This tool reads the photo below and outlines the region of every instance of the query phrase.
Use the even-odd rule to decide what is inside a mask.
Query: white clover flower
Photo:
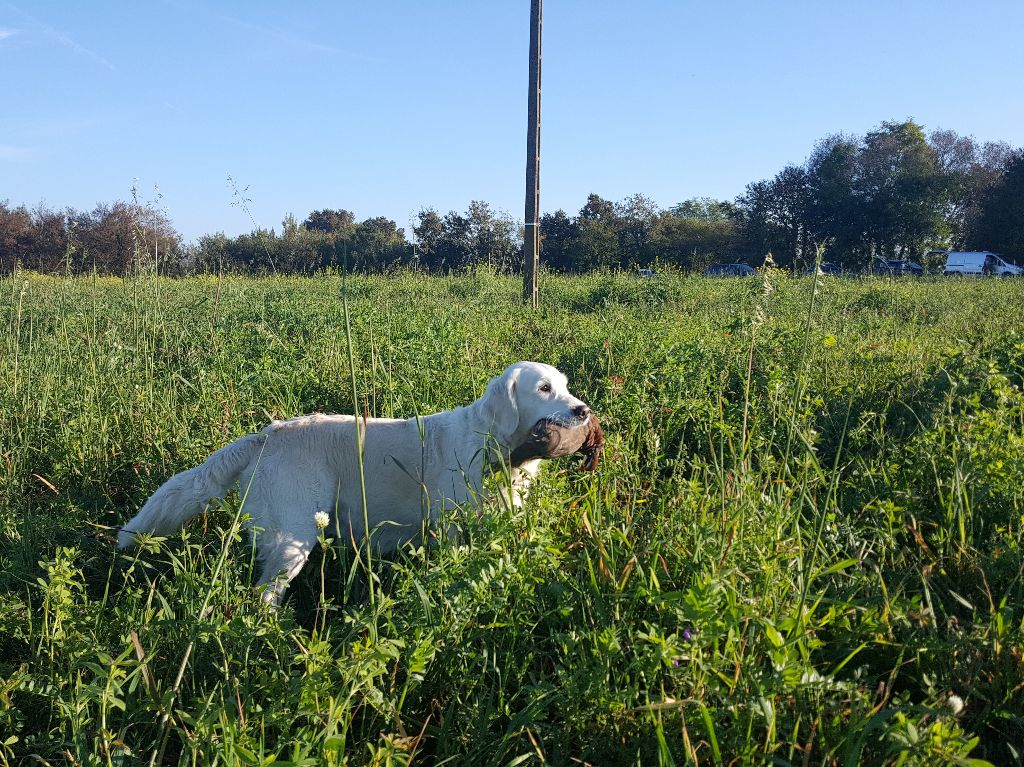
[[[314,514],[314,519],[316,527],[321,530],[326,529],[330,523],[330,517],[325,511],[319,511]]]
[[[946,708],[954,715],[959,715],[963,710],[965,706],[964,701],[959,696],[952,694],[946,699]]]

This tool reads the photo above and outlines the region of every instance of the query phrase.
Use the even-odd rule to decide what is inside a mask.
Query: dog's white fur
[[[259,433],[246,436],[214,452],[204,464],[176,475],[161,486],[119,533],[118,548],[131,546],[139,533],[167,535],[204,510],[208,502],[239,486],[254,533],[262,570],[259,580],[265,600],[276,604],[291,580],[298,574],[319,538],[314,515],[323,511],[336,518],[342,534],[358,542],[365,536],[355,420],[354,416],[315,414],[271,423]],[[385,552],[420,536],[425,520],[433,524],[444,510],[481,499],[484,471],[490,466],[507,462],[510,452],[524,442],[534,425],[546,419],[582,429],[589,419],[589,407],[568,392],[566,377],[554,367],[536,362],[518,362],[488,383],[484,395],[469,405],[415,419],[360,418],[367,514],[374,548]],[[511,468],[511,504],[518,505],[538,470],[540,458]],[[334,535],[334,523],[324,532]]]

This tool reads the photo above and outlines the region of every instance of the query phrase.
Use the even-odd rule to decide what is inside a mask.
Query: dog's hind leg
[[[319,539],[314,531],[302,536],[292,532],[275,531],[258,533],[257,548],[262,567],[257,589],[262,588],[262,597],[265,602],[275,606],[279,604],[284,593],[290,583],[301,570]]]

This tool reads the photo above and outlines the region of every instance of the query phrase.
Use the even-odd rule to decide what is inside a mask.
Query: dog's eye
[[[539,391],[546,393],[551,392],[552,388],[550,383],[544,382],[539,387]]]

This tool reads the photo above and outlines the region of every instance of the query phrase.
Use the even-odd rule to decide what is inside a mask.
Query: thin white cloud
[[[15,29],[8,28],[4,28],[0,27],[0,41],[2,41],[12,37],[18,34],[19,30]]]
[[[45,25],[40,28],[46,35],[60,44],[76,53],[83,55],[99,63],[112,71],[116,71],[116,67],[101,55],[81,45],[65,34]]]
[[[87,57],[112,71],[117,71],[113,64],[98,53],[80,44],[65,33],[52,27],[16,6],[8,5],[7,7],[12,9],[30,22],[45,36],[56,42],[60,45],[76,53]]]
[[[253,23],[234,17],[218,13],[213,14],[226,22],[275,39],[285,44],[298,48],[320,53],[325,53],[344,56],[350,58],[362,60],[373,60],[373,58],[331,45],[322,43],[297,36],[285,31]]]
[[[35,153],[33,149],[26,147],[7,145],[0,145],[0,161],[21,161],[31,159]]]
[[[275,40],[289,46],[317,53],[342,56],[347,58],[365,61],[380,61],[377,58],[293,34],[283,29],[265,26],[214,10],[202,3],[183,3],[176,0],[164,0],[165,4],[177,9],[217,20]]]

